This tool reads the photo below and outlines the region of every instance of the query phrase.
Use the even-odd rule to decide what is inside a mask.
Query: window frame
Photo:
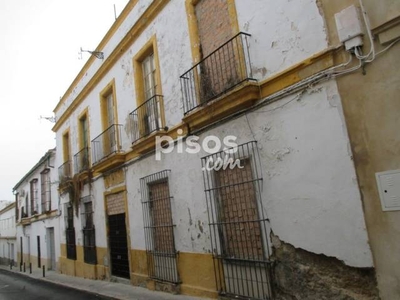
[[[159,58],[157,44],[157,40],[156,35],[153,35],[136,54],[133,59],[134,76],[134,80],[136,100],[136,108],[138,107],[156,95],[163,96],[162,89],[162,85]],[[154,95],[146,100],[145,83],[143,68],[143,62],[151,55],[153,55],[154,76],[155,88]],[[161,124],[160,128],[163,128],[165,125],[165,117],[164,104],[163,97],[160,97],[160,114]]]

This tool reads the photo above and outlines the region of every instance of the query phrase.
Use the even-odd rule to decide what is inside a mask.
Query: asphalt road
[[[69,299],[78,300],[108,300],[113,299],[106,297],[58,285],[53,283],[31,278],[30,277],[0,269],[0,300],[54,300],[52,299],[61,300],[71,300]]]

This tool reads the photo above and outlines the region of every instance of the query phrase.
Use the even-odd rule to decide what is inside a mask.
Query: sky
[[[114,5],[118,16],[129,0],[70,0],[66,1],[44,0],[0,0],[0,153],[0,200],[15,200],[11,190],[19,181],[39,160],[48,150],[55,147],[55,135],[51,129],[54,124],[41,117],[52,117],[54,108],[90,56],[88,53],[83,53],[80,60],[78,54],[81,48],[89,50],[94,50],[115,20]]]

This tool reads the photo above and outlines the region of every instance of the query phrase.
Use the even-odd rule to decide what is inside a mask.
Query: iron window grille
[[[41,173],[41,209],[42,213],[51,211],[51,188],[50,171],[48,168]]]
[[[183,97],[183,107],[185,115],[199,106],[208,102],[222,95],[245,81],[256,80],[252,78],[251,62],[249,51],[249,45],[248,38],[252,35],[242,32],[240,32],[203,59],[182,75],[180,77],[181,86]]]
[[[145,241],[147,258],[149,277],[166,282],[179,283],[179,278],[177,268],[177,252],[175,247],[174,232],[174,228],[171,205],[172,198],[169,191],[169,180],[170,170],[165,170],[140,179],[141,193],[143,210],[144,222]]]
[[[268,238],[268,223],[262,201],[261,193],[262,189],[262,177],[260,160],[256,141],[252,141],[230,149],[206,156],[201,159],[203,170],[203,174],[213,256],[217,287],[220,294],[235,297],[242,297],[254,299],[272,299],[271,281]],[[227,162],[224,167],[223,162]]]
[[[34,215],[39,213],[38,210],[38,189],[37,184],[38,180],[37,179],[33,179],[30,183],[30,193],[31,215]]]
[[[74,155],[74,169],[77,174],[81,173],[89,169],[89,154],[90,148],[88,147],[84,147],[84,148]]]
[[[64,210],[65,211],[65,215],[66,237],[66,246],[67,258],[69,259],[76,260],[76,240],[74,224],[73,208],[71,204],[67,203]]]
[[[132,130],[132,144],[138,140],[151,134],[152,133],[160,130],[162,125],[161,122],[161,111],[162,95],[154,95],[149,99],[139,106],[135,110],[130,113],[131,126]]]
[[[122,125],[118,124],[113,124],[104,131],[102,133],[92,140],[92,154],[93,164],[95,164],[115,153],[121,152],[121,131]]]
[[[97,264],[96,246],[95,235],[95,228],[93,220],[93,203],[91,200],[91,196],[87,196],[82,198],[81,197],[82,207],[81,219],[82,221],[83,241],[84,251],[84,262],[90,264]]]

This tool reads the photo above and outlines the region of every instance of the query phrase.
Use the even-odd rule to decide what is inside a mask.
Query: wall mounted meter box
[[[335,18],[338,35],[340,42],[345,44],[346,50],[352,49],[352,48],[363,45],[363,38],[362,40],[363,32],[363,27],[360,15],[359,9],[353,5],[348,7],[340,12],[335,14]]]
[[[380,197],[383,212],[384,211],[393,211],[400,210],[400,170],[392,170],[394,171],[389,171],[376,173],[376,177],[378,189]]]

